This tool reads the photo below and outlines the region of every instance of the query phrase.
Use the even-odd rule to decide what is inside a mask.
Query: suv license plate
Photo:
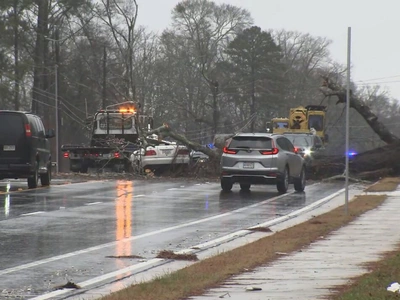
[[[254,163],[252,162],[244,162],[243,164],[243,168],[246,169],[254,169]]]
[[[3,151],[15,151],[15,145],[4,145],[3,147]]]

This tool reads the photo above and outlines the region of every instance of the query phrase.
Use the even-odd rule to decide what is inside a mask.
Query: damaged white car
[[[145,170],[147,169],[154,170],[162,168],[166,168],[170,166],[188,166],[190,161],[190,152],[188,148],[183,145],[179,145],[174,142],[162,140],[159,140],[157,136],[152,135],[146,138],[148,145],[146,149],[142,148],[132,153],[130,159],[134,167],[135,166],[140,170]]]

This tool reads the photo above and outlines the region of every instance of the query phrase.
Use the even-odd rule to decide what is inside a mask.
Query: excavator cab
[[[307,108],[306,108],[302,106],[298,106],[300,107],[290,109],[290,118],[289,129],[296,130],[308,130],[307,121]]]
[[[270,123],[268,127],[268,124],[267,126],[270,131],[270,132],[275,133],[281,134],[287,131],[288,131],[289,125],[289,119],[287,118],[273,118]]]
[[[327,137],[325,133],[325,128],[326,110],[326,106],[318,105],[308,105],[310,106],[306,106],[308,118],[308,128],[309,130],[313,129],[316,131],[316,135],[317,135],[325,142],[323,143],[327,142]]]

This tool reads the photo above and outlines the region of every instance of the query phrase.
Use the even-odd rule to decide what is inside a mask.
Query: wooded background
[[[0,109],[30,110],[43,117],[46,128],[55,128],[55,104],[58,97],[60,133],[60,144],[87,142],[90,136],[85,120],[96,111],[108,105],[130,100],[141,102],[143,113],[153,116],[156,127],[166,122],[177,132],[200,144],[211,143],[215,133],[231,133],[239,131],[265,131],[267,122],[274,117],[287,117],[291,107],[313,104],[327,105],[328,109],[326,129],[330,139],[327,154],[343,154],[345,141],[345,107],[343,103],[337,105],[335,97],[326,97],[320,90],[323,75],[343,85],[346,73],[345,67],[331,59],[329,51],[330,40],[325,37],[313,36],[305,32],[263,30],[255,24],[248,10],[227,4],[220,5],[208,0],[194,0],[182,1],[170,12],[172,25],[158,35],[136,24],[137,17],[141,11],[136,0],[1,0],[0,5]],[[352,82],[352,93],[360,98],[395,135],[400,127],[400,104],[379,87]],[[351,111],[350,146],[353,151],[362,152],[384,144],[356,111]]]

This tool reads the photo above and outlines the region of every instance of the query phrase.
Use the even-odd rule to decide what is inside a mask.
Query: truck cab
[[[69,158],[71,171],[76,172],[86,173],[90,167],[98,171],[106,168],[117,172],[122,170],[127,172],[131,170],[131,163],[129,159],[132,153],[138,149],[138,139],[140,130],[142,127],[139,120],[146,120],[143,116],[139,119],[139,110],[140,106],[134,102],[130,101],[110,106],[96,112],[90,120],[89,124],[91,128],[91,137],[89,145],[79,145],[73,144],[67,145],[63,145],[61,150],[64,151],[64,157]]]

